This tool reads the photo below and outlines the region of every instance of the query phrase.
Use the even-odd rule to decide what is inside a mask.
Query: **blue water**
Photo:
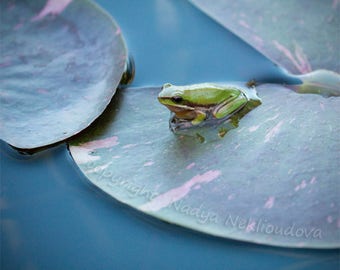
[[[134,210],[114,200],[96,188],[85,178],[74,164],[65,144],[60,145],[31,156],[21,155],[1,141],[1,195],[0,199],[1,219],[1,269],[194,269],[339,269],[339,250],[299,250],[269,247],[213,237],[162,222]],[[134,56],[136,64],[136,76],[133,86],[162,85],[165,81],[180,84],[206,81],[247,80],[251,79],[284,81],[290,79],[273,64],[240,40],[211,20],[185,1],[150,0],[146,1],[110,1],[100,0],[100,4],[113,15],[121,27],[127,42],[130,52]]]

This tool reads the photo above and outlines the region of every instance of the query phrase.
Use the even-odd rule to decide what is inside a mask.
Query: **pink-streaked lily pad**
[[[104,111],[115,92],[123,73],[126,60],[127,51],[119,27],[108,14],[91,1],[87,0],[66,0],[30,1],[0,0],[1,18],[0,29],[1,39],[0,46],[1,50],[0,69],[0,92],[1,112],[0,116],[1,134],[1,139],[16,147],[29,149],[48,145],[65,139],[79,132],[85,128]]]
[[[232,1],[234,0],[217,0],[213,1],[197,0],[189,0],[197,7],[247,42],[274,62],[283,67],[293,74],[301,74],[308,73],[315,70],[322,69],[330,70],[339,73],[340,71],[339,58],[339,46],[340,5],[338,0],[311,1],[307,0],[278,1],[264,0],[260,1],[246,0]]]
[[[307,94],[302,95],[277,85],[264,85],[258,88],[258,94],[262,100],[262,104],[240,119],[238,128],[230,130],[223,138],[202,142],[192,137],[173,134],[168,128],[169,111],[157,102],[157,98],[160,88],[126,89],[118,92],[102,116],[88,129],[70,143],[70,151],[79,168],[93,184],[116,199],[148,214],[173,223],[213,235],[252,242],[285,247],[328,248],[340,247],[339,183],[340,175],[339,142],[340,123],[338,119],[340,112],[340,99],[336,97],[325,98],[319,95]]]

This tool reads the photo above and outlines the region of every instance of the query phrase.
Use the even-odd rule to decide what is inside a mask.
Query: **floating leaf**
[[[226,0],[207,1],[201,0],[191,0],[192,3],[221,24],[233,32],[270,59],[294,74],[307,73],[319,69],[327,69],[340,73],[339,58],[339,45],[338,34],[340,21],[339,10],[339,1],[326,0],[322,1],[297,0],[285,1],[276,1],[266,0],[254,2],[253,0],[242,0],[238,1]]]
[[[335,96],[340,96],[340,78],[339,74],[331,71],[325,70],[318,70],[310,73],[299,75],[295,77],[298,78],[304,83],[301,84],[289,85],[289,87],[299,93],[313,93],[322,95],[326,97]]]
[[[156,217],[177,224],[214,235],[253,242],[288,247],[327,248],[339,247],[340,216],[338,211],[340,202],[339,196],[339,139],[340,125],[338,118],[340,111],[340,99],[333,97],[327,98],[311,94],[301,95],[282,87],[273,85],[264,85],[257,90],[263,103],[242,118],[237,129],[230,130],[222,139],[204,142],[187,136],[173,134],[168,127],[169,111],[157,102],[157,95],[161,88],[125,89],[117,94],[105,113],[88,129],[70,144],[71,154],[81,170],[93,184],[120,201]]]
[[[123,73],[127,54],[124,42],[119,28],[112,18],[91,1],[85,0],[68,0],[28,1],[0,0],[1,17],[0,32],[1,36],[0,83],[0,92],[1,112],[0,116],[1,130],[1,138],[10,144],[19,148],[34,148],[54,143],[74,135],[85,128],[102,113],[114,94]]]
[[[239,1],[221,0],[210,2],[199,0],[191,0],[192,3],[214,19],[240,37],[271,60],[294,74],[307,74],[303,76],[294,76],[301,81],[301,84],[290,87],[300,93],[316,93],[325,96],[340,96],[340,78],[339,59],[338,55],[339,49],[338,34],[340,21],[338,1],[311,1],[307,0],[277,1],[266,0],[262,1],[243,0]]]

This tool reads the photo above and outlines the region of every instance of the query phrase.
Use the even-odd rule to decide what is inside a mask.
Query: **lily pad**
[[[238,1],[226,0],[207,1],[203,0],[190,0],[194,5],[210,16],[222,25],[230,30],[273,61],[294,74],[308,73],[314,70],[321,69],[327,69],[338,73],[340,72],[339,59],[339,43],[338,34],[340,21],[339,10],[339,1],[328,0],[322,1],[297,0],[281,1],[264,0],[255,2],[251,0],[242,0]]]
[[[239,123],[239,127],[230,131],[222,138],[203,143],[189,136],[173,134],[168,128],[169,111],[157,102],[157,96],[160,88],[125,89],[118,92],[104,114],[88,129],[70,143],[70,152],[81,170],[93,184],[116,199],[148,214],[173,223],[213,235],[252,242],[289,247],[328,248],[340,247],[339,184],[340,174],[339,141],[340,124],[338,120],[340,112],[340,99],[335,97],[325,98],[319,95],[308,94],[302,95],[277,85],[263,85],[257,89],[263,104],[243,117]]]
[[[101,114],[109,103],[116,90],[123,73],[127,54],[125,44],[119,27],[108,14],[91,1],[87,0],[66,0],[30,1],[0,0],[1,18],[0,29],[1,41],[0,45],[1,55],[0,65],[1,139],[16,147],[29,149],[48,145],[65,139],[83,130]]]

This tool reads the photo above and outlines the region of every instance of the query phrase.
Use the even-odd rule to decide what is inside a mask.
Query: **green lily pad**
[[[29,149],[48,145],[65,139],[83,130],[101,114],[109,103],[116,90],[123,73],[126,60],[127,53],[120,29],[110,16],[91,1],[85,0],[65,0],[31,1],[1,0],[0,4],[1,14],[0,33],[1,37],[0,82],[0,92],[1,112],[0,116],[1,130],[1,139],[16,147]]]
[[[314,70],[321,69],[327,69],[338,73],[340,72],[339,59],[339,42],[338,35],[340,22],[339,9],[339,1],[328,0],[322,1],[297,0],[281,1],[261,0],[263,1],[243,0],[236,1],[228,0],[218,0],[214,1],[196,0],[190,0],[194,5],[210,16],[222,25],[230,30],[273,61],[294,74],[308,73]]]
[[[202,142],[190,136],[176,135],[169,130],[168,124],[169,114],[168,110],[157,102],[157,95],[161,88],[126,89],[119,91],[105,113],[88,129],[70,143],[70,152],[80,169],[94,185],[118,200],[155,217],[183,226],[213,235],[263,244],[290,247],[325,248],[340,247],[339,184],[339,160],[340,99],[335,97],[325,98],[319,95],[308,94],[302,95],[276,85],[264,85],[258,88],[258,94],[262,100],[262,104],[247,114],[240,120],[238,128],[230,130],[223,138]]]
[[[211,2],[199,0],[190,0],[193,4],[219,23],[237,35],[268,58],[293,74],[304,74],[295,76],[290,74],[291,77],[300,80],[301,84],[293,85],[290,88],[299,93],[316,93],[325,96],[340,96],[340,70],[338,53],[340,48],[338,39],[339,23],[339,2],[330,0],[324,1],[295,0],[285,1],[272,1],[268,0],[262,1],[242,0],[238,1],[224,0],[219,0]]]

